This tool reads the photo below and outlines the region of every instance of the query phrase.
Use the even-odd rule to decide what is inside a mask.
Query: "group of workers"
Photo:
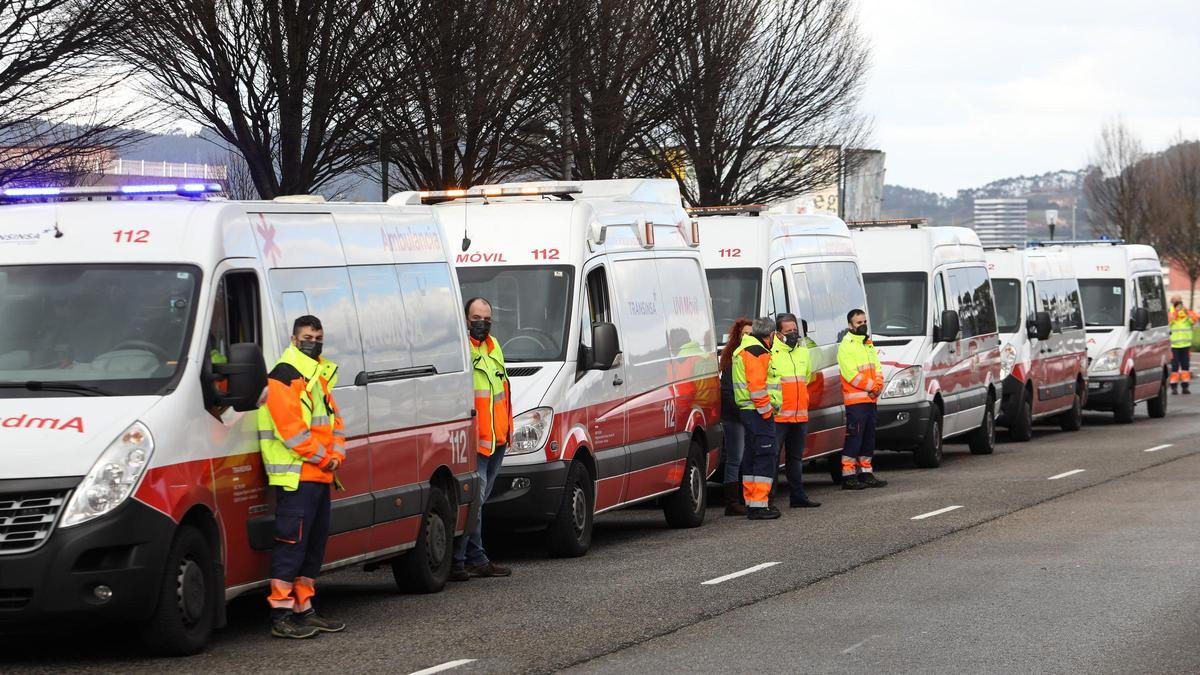
[[[274,542],[271,553],[270,580],[271,635],[282,638],[302,639],[345,629],[345,623],[318,615],[313,605],[315,579],[322,565],[329,532],[332,488],[339,487],[335,471],[345,459],[345,425],[331,392],[337,383],[337,365],[321,356],[324,339],[322,322],[308,314],[295,320],[290,344],[269,374],[266,403],[258,409],[258,437],[265,471],[276,498]],[[477,470],[481,483],[479,493],[481,503],[489,497],[509,442],[513,425],[508,378],[501,344],[490,334],[493,310],[488,299],[471,298],[464,307],[472,360],[475,409],[478,423]],[[482,543],[482,513],[472,530],[455,539],[450,581],[466,581],[474,577],[507,577],[512,571],[489,560]]]
[[[780,453],[784,453],[790,508],[815,508],[821,505],[807,497],[802,484],[804,451],[808,418],[808,382],[812,373],[808,348],[795,315],[784,313],[775,318],[739,319],[732,325],[720,358],[722,389],[722,415],[725,431],[724,499],[726,515],[743,515],[752,520],[778,519],[782,513],[770,502]],[[875,446],[876,402],[883,388],[882,368],[869,332],[864,309],[852,309],[847,315],[847,329],[839,344],[837,357],[846,416],[846,434],[841,457],[842,489],[849,490],[884,487],[888,483],[875,476],[872,463]]]

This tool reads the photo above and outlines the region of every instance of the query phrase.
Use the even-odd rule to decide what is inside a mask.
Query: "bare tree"
[[[672,113],[658,131],[643,138],[642,157],[662,175],[675,175],[688,202],[694,205],[709,205],[765,202],[794,197],[832,184],[839,176],[853,170],[854,155],[842,149],[865,145],[869,124],[856,110],[868,62],[868,49],[859,31],[851,0],[684,0],[676,18],[685,25],[678,47],[671,50],[670,88],[665,90]]]
[[[264,198],[317,191],[330,180],[369,161],[374,151],[363,143],[361,129],[372,124],[379,112],[378,92],[367,88],[371,72],[384,52],[403,28],[401,3],[384,0],[119,0],[129,22],[120,42],[120,53],[141,69],[151,81],[145,92],[160,103],[211,130],[243,156],[257,191]]]
[[[1189,307],[1194,306],[1196,282],[1200,277],[1200,142],[1181,140],[1151,160],[1149,195],[1153,220],[1147,221],[1155,233],[1154,244],[1170,263],[1179,266],[1189,278]]]
[[[384,92],[366,130],[369,141],[382,143],[381,162],[396,173],[389,178],[389,187],[441,189],[502,180],[534,172],[544,153],[536,144],[543,143],[554,109],[548,86],[554,74],[545,62],[545,41],[554,37],[548,0],[414,0],[405,4],[404,29],[393,35],[391,48],[378,62],[374,75],[379,90]]]
[[[99,162],[102,155],[133,143],[143,134],[124,127],[139,119],[139,112],[107,106],[102,100],[125,75],[114,61],[97,55],[118,26],[107,0],[85,3],[72,0],[0,0],[0,185],[38,180],[61,184],[76,184]]]
[[[1145,159],[1146,155],[1140,141],[1124,121],[1117,119],[1103,125],[1091,161],[1091,167],[1085,179],[1084,189],[1087,200],[1089,217],[1094,231],[1101,235],[1119,238],[1131,242],[1140,241],[1151,235],[1140,225],[1146,214],[1148,191]]]

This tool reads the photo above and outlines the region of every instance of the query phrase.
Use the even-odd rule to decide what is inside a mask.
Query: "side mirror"
[[[1050,317],[1048,312],[1042,311],[1035,312],[1035,317],[1029,326],[1029,337],[1040,340],[1047,340],[1052,331],[1052,326]]]
[[[1150,321],[1148,310],[1143,307],[1137,307],[1133,310],[1129,328],[1133,331],[1144,331],[1149,327]]]
[[[619,340],[615,325],[607,322],[601,322],[592,325],[592,344],[590,358],[589,369],[606,370],[612,368],[619,353]]]
[[[211,388],[216,389],[216,383],[223,382],[224,386],[212,393],[217,405],[230,407],[239,412],[247,412],[257,409],[262,394],[267,385],[267,372],[262,352],[259,346],[253,343],[237,343],[230,345],[228,361],[224,363],[211,363]]]
[[[957,340],[960,333],[960,323],[958,313],[954,310],[943,310],[941,317],[941,325],[939,334],[936,337],[936,341],[943,342],[953,342]]]

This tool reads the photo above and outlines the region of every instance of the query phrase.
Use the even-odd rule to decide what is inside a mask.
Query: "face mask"
[[[469,323],[469,330],[471,338],[480,342],[486,340],[490,333],[491,320],[476,320]]]
[[[869,335],[868,324],[864,323],[853,330],[853,333],[860,336],[865,336]]]
[[[298,341],[296,345],[298,350],[305,355],[314,360],[318,359],[322,352],[323,347],[323,343],[321,342],[310,340],[305,340],[301,341]]]
[[[784,341],[788,346],[794,348],[798,344],[800,337],[798,332],[788,332],[783,335]]]

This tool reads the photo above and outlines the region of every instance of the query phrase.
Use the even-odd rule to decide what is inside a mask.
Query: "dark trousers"
[[[805,501],[806,495],[802,484],[803,472],[803,454],[805,446],[807,424],[803,422],[776,422],[776,436],[779,449],[783,451],[786,457],[786,473],[790,494],[791,502]]]
[[[308,611],[311,607],[311,599],[315,593],[314,581],[322,566],[329,530],[331,500],[329,483],[300,482],[298,488],[292,492],[276,485],[275,540],[271,554],[271,595],[268,599],[274,614],[285,614],[292,611]]]
[[[475,522],[475,527],[471,532],[466,532],[455,541],[453,563],[457,567],[486,565],[490,562],[483,546],[482,533],[483,508],[492,491],[506,451],[506,446],[498,446],[490,456],[477,455],[477,469],[481,482],[479,497],[480,511]]]
[[[763,508],[768,506],[771,487],[778,468],[778,452],[774,419],[764,419],[756,410],[740,410],[745,439],[742,463],[742,475],[743,491],[747,507],[752,508]]]
[[[846,406],[846,436],[842,453],[842,475],[855,475],[856,469],[864,473],[872,472],[872,460],[875,449],[875,437],[877,413],[876,403],[861,403]]]
[[[1170,381],[1172,385],[1182,382],[1187,388],[1190,382],[1190,347],[1183,347],[1181,348],[1172,348],[1171,376]]]

